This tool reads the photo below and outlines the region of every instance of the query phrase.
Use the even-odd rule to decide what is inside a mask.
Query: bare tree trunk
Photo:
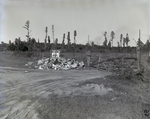
[[[137,61],[138,65],[137,63],[138,67],[138,71],[141,71],[141,52],[140,39],[140,29],[139,31],[139,37],[137,47]]]
[[[141,50],[139,46],[137,46],[137,61],[138,65],[137,63],[138,67],[138,71],[141,71]]]

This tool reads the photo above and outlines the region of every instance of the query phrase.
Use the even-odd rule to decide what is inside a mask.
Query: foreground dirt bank
[[[90,70],[78,70],[60,71],[56,71],[52,70],[46,71],[12,68],[0,68],[0,117],[3,119],[145,119],[149,117],[145,115],[144,110],[148,110],[150,105],[148,100],[149,96],[148,88],[149,88],[148,83],[144,83],[139,81],[132,80],[114,79],[109,73],[104,71]]]

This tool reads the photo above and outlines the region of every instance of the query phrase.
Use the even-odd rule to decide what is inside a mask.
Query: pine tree
[[[126,40],[127,39],[123,37],[123,47],[125,47]]]
[[[119,49],[120,45],[119,40],[117,43]]]
[[[120,38],[120,45],[122,48],[122,43],[123,35],[121,33]]]
[[[107,32],[105,30],[104,35],[105,39],[103,43],[103,47],[104,45],[106,49],[107,46],[107,36],[106,38]]]
[[[67,42],[68,48],[70,48],[70,43],[71,45],[70,38],[70,32],[68,32],[68,37],[67,35],[68,44]]]
[[[94,42],[92,41],[91,45],[94,46]]]
[[[78,31],[74,30],[74,44],[76,44],[76,40],[77,32]]]
[[[115,34],[114,31],[111,31],[111,36],[110,34],[111,38],[111,43],[112,41],[111,45],[113,48],[113,39],[115,38]]]
[[[129,36],[127,32],[126,36],[126,40],[125,41],[127,48],[128,46],[128,44],[130,40],[129,41]]]
[[[65,32],[63,35],[62,45],[64,46],[65,44]]]
[[[111,41],[108,42],[108,47],[111,48]]]
[[[46,27],[45,30],[46,35],[45,38],[47,41],[47,37],[48,27]]]
[[[50,36],[48,36],[48,42],[50,45],[51,40],[50,42]]]
[[[55,46],[57,50],[58,41],[58,38],[56,38],[55,41]]]
[[[11,40],[9,40],[9,45],[11,45]]]

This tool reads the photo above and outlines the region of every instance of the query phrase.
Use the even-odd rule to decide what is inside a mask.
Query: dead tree
[[[141,52],[140,41],[140,37],[138,40],[137,46],[137,50],[136,48],[137,52],[137,61],[138,71],[141,71]]]
[[[30,31],[31,33],[30,26],[30,21],[28,19],[25,24],[26,25],[22,27],[25,28],[27,31],[27,36],[26,34],[27,40],[28,42],[30,39]]]
[[[47,37],[48,27],[46,27],[45,30],[46,35],[45,38],[45,50],[47,47]]]
[[[120,45],[122,48],[122,44],[123,36],[121,33],[120,38]]]
[[[52,30],[53,40],[53,44],[55,39],[54,36],[54,25],[52,25]]]

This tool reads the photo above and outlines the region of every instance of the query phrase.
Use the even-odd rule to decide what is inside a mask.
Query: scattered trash
[[[26,64],[24,65],[29,68],[30,68],[32,67],[36,69],[45,70],[53,69],[56,70],[64,70],[75,69],[84,68],[85,66],[84,62],[83,61],[79,62],[74,60],[76,59],[67,59],[59,57],[55,58],[57,57],[47,58],[43,57],[42,59],[38,60],[36,65],[34,67],[33,65],[34,63],[33,62],[29,62]]]

